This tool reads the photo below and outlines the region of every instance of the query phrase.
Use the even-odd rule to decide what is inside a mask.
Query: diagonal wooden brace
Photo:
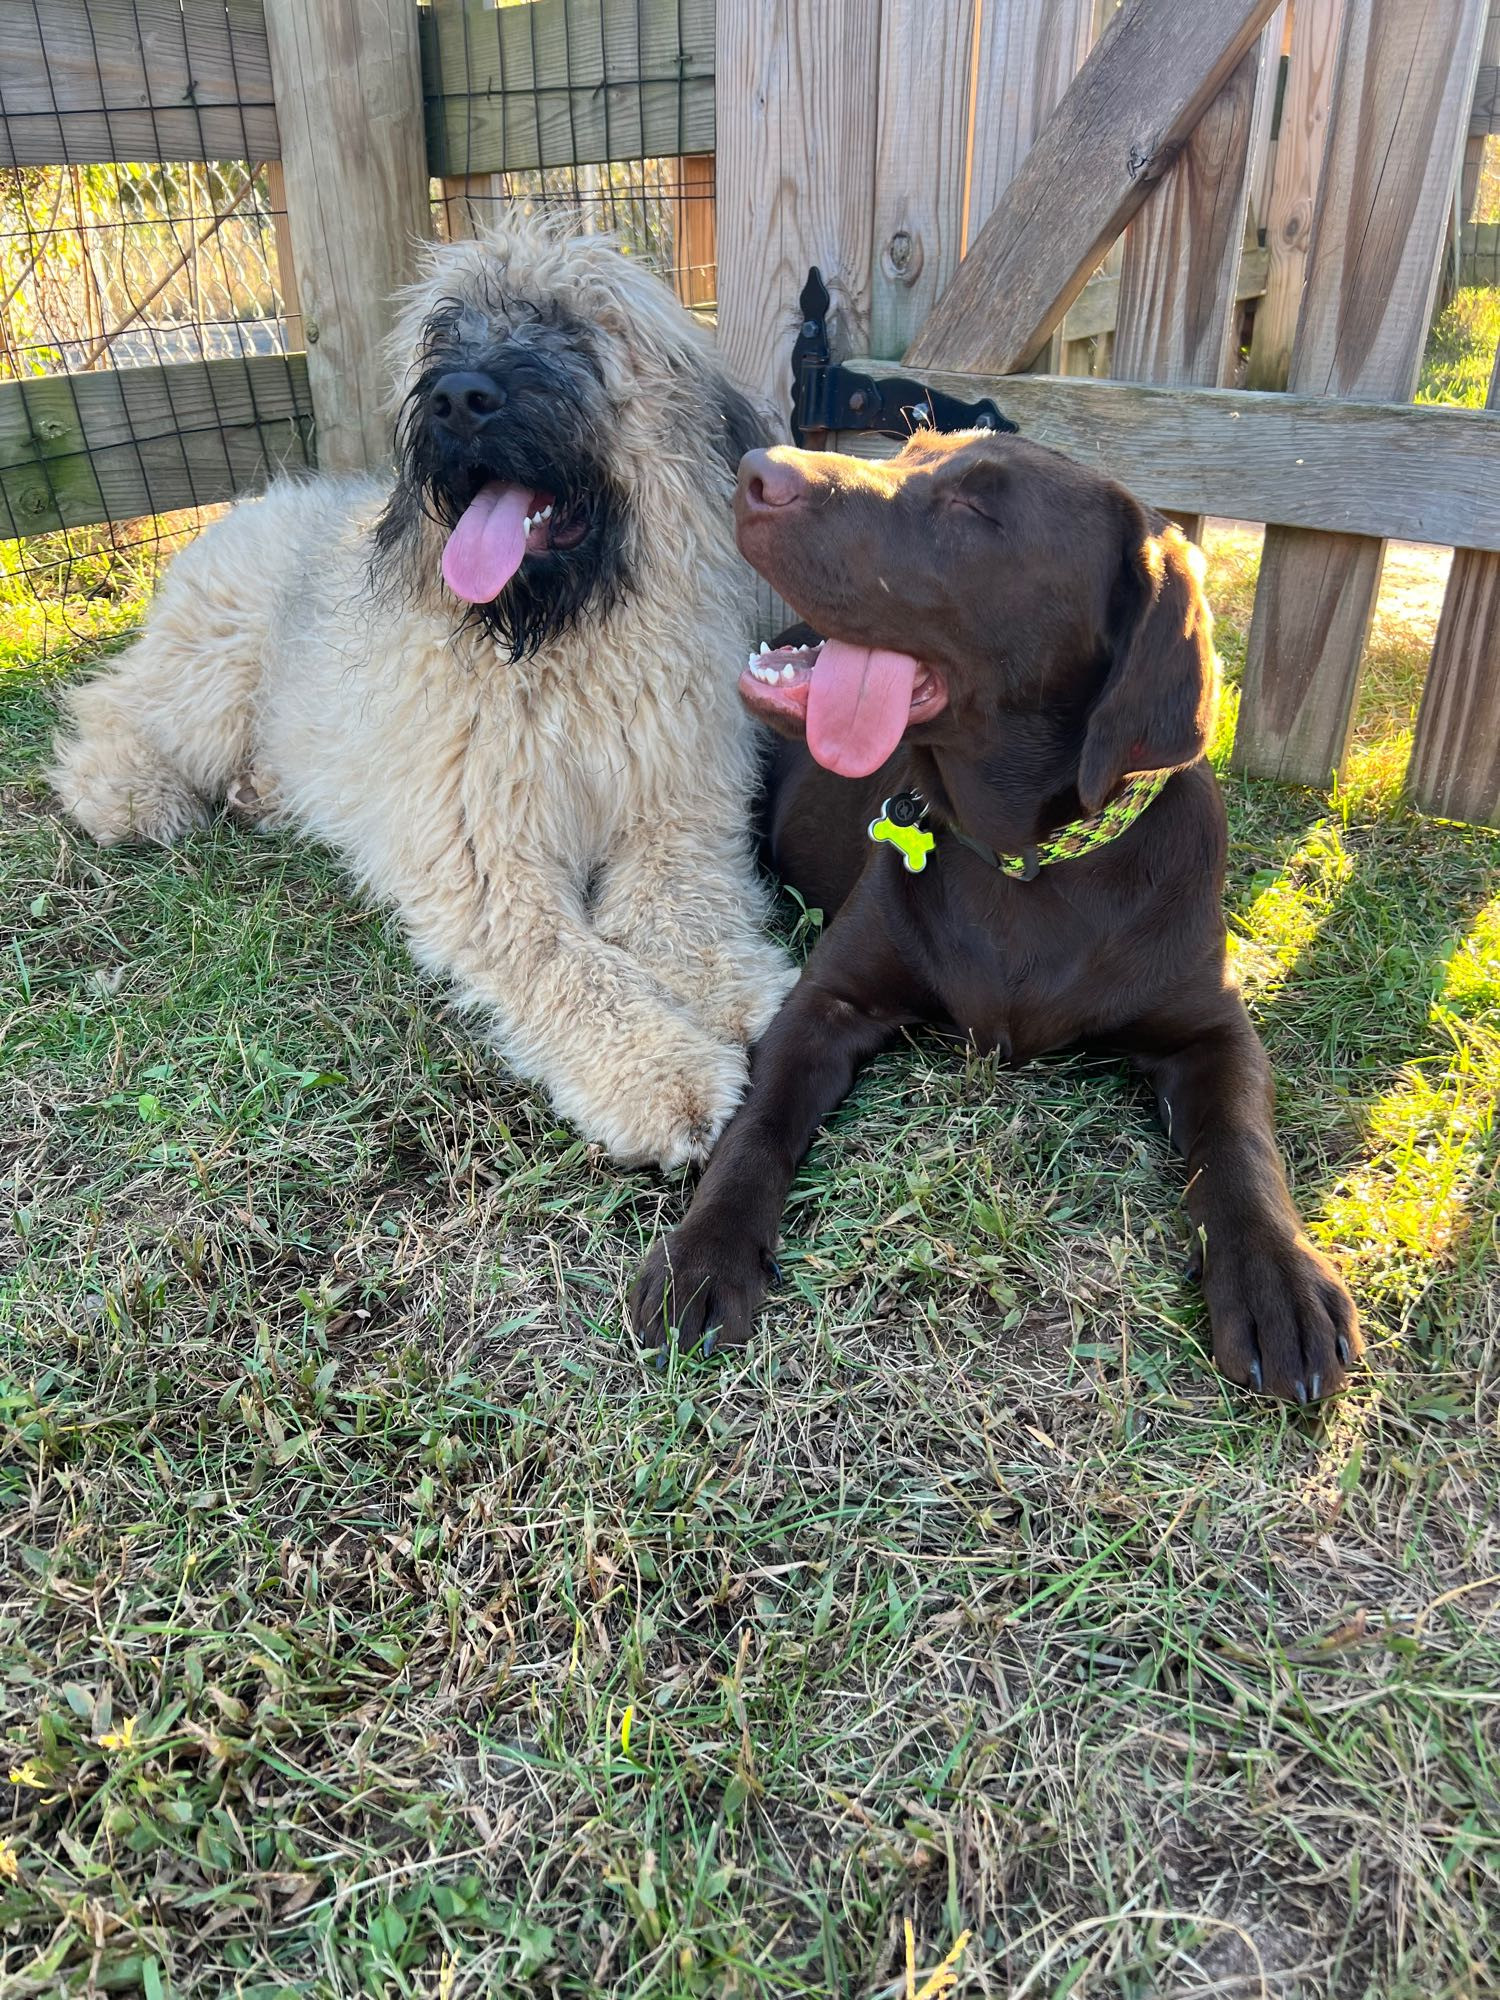
[[[1274,0],[1127,0],[1062,99],[905,356],[909,366],[1008,374],[1027,366],[1059,323],[1105,252],[1143,203],[1277,6]]]

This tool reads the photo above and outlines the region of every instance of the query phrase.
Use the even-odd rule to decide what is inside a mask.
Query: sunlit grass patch
[[[1495,1126],[1500,1097],[1500,902],[1491,902],[1438,970],[1440,982],[1427,1015],[1434,1052],[1404,1071],[1394,1088],[1375,1101],[1366,1113],[1366,1158],[1325,1204],[1317,1220],[1324,1237],[1342,1244],[1366,1283],[1390,1299],[1407,1300],[1424,1292],[1442,1267],[1475,1268],[1493,1249],[1500,1204],[1495,1191],[1500,1162]]]
[[[49,666],[57,671],[94,654],[103,645],[137,628],[162,565],[205,522],[224,510],[214,508],[56,533],[18,541],[0,541],[0,675]]]
[[[1460,288],[1438,318],[1430,333],[1415,402],[1481,407],[1485,404],[1500,335],[1500,286],[1467,286]]]
[[[1303,952],[1310,945],[1354,873],[1354,864],[1340,825],[1330,818],[1316,822],[1280,869],[1262,870],[1248,884],[1251,900],[1230,931],[1236,976],[1251,999],[1264,1000],[1283,982]]]

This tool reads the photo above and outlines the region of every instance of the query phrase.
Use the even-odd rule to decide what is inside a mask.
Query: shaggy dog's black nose
[[[475,371],[452,371],[441,376],[433,386],[428,405],[434,420],[460,437],[470,437],[482,427],[486,420],[500,409],[505,400],[505,392],[491,376]]]

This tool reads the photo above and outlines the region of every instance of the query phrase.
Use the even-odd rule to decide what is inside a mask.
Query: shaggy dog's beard
[[[427,362],[405,399],[397,426],[397,481],[375,530],[371,569],[373,585],[394,581],[413,594],[432,585],[433,541],[424,524],[435,523],[448,534],[483,487],[496,480],[551,494],[550,547],[524,556],[518,570],[494,600],[464,607],[454,602],[457,624],[487,633],[515,662],[534,653],[589,615],[604,615],[631,583],[626,552],[629,505],[596,449],[603,416],[574,394],[563,373],[533,355],[491,354],[477,363],[506,387],[507,402],[471,440],[459,440],[430,417],[434,386],[448,370],[475,365],[474,356],[428,351]]]

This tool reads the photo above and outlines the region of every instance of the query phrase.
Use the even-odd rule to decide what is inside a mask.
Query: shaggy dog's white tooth
[[[768,642],[761,640],[759,647],[759,652],[760,656],[764,656],[772,650]]]
[[[537,518],[543,521],[549,520],[553,514],[553,505],[549,503]]]
[[[796,670],[790,663],[782,667],[780,678],[783,683],[792,683],[796,677]]]
[[[523,532],[527,534],[531,532],[533,525],[533,521],[531,515],[526,515],[523,521]]]

